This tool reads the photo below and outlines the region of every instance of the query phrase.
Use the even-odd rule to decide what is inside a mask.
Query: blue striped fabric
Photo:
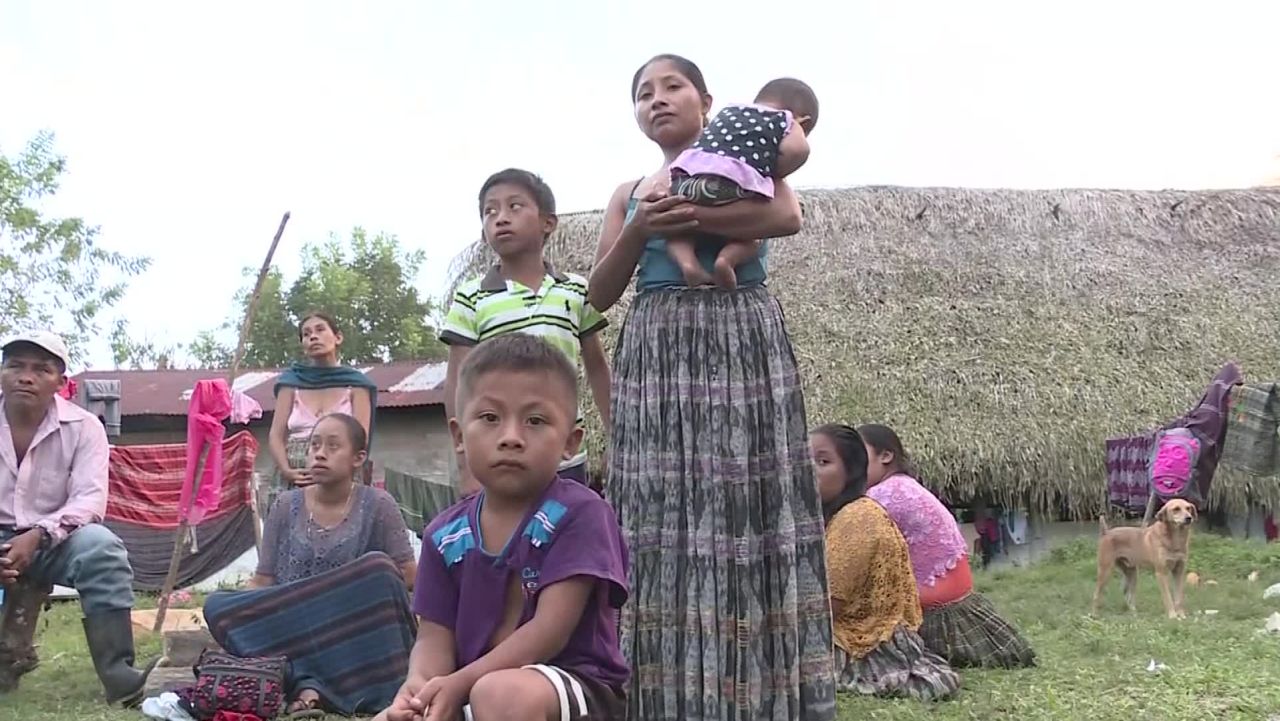
[[[290,659],[289,698],[294,698],[302,689],[311,688],[318,692],[328,709],[341,714],[374,713],[388,706],[406,677],[409,657],[416,634],[416,622],[410,609],[408,592],[399,570],[387,555],[376,551],[332,571],[284,585],[245,591],[217,592],[207,598],[204,614],[212,636],[226,651],[242,657],[282,655]]]

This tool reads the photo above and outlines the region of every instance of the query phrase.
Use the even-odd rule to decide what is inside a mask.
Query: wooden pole
[[[274,255],[291,214],[287,210],[283,215],[258,274],[255,285],[246,307],[245,316],[241,323],[237,347],[228,374],[228,387],[234,390],[234,383],[239,374],[254,314],[260,299],[262,288],[269,272]],[[251,475],[251,491],[250,495],[252,518],[255,535],[255,548],[260,554],[261,548],[262,522],[258,501],[257,480]]]
[[[233,389],[240,370],[252,320],[274,255],[291,214],[286,211],[282,217],[259,272],[241,324],[237,346],[227,378],[228,388]],[[161,631],[169,603],[169,597],[173,592],[181,559],[183,555],[188,533],[192,530],[187,520],[190,508],[182,513],[174,548],[158,605],[154,631]],[[200,452],[190,498],[194,503],[211,448],[207,443]],[[252,488],[250,493],[255,536],[255,545],[259,553],[261,544],[261,522],[257,501],[257,488]],[[222,448],[215,450],[220,453]]]
[[[184,554],[184,549],[188,534],[191,530],[188,517],[184,514],[180,521],[168,570],[163,585],[157,608],[156,618],[153,631],[157,633],[161,631],[169,603],[169,598],[175,587],[181,559]],[[207,443],[201,448],[193,481],[191,497],[193,502],[198,493],[201,481],[211,449],[211,444]]]
[[[252,321],[273,257],[290,216],[290,212],[284,212],[279,225],[260,270],[254,288],[247,304],[245,316],[241,324],[237,348],[235,352],[229,374],[228,383],[232,386],[239,372]]]

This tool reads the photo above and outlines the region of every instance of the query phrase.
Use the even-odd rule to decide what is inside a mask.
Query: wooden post
[[[245,316],[241,324],[237,346],[228,375],[228,388],[234,390],[234,383],[239,373],[253,317],[261,295],[261,291],[270,268],[275,253],[291,214],[287,210],[283,215],[260,270],[246,308]],[[252,518],[255,535],[255,550],[261,553],[262,519],[259,509],[257,480],[251,475],[251,491],[250,495]]]
[[[253,316],[274,255],[290,216],[290,212],[284,212],[257,278],[254,288],[247,304],[245,316],[241,324],[237,346],[227,378],[228,388],[234,389],[234,380],[238,377]],[[187,536],[192,530],[187,518],[191,508],[183,509],[174,548],[159,600],[154,628],[155,633],[161,631],[169,603],[169,597],[174,590],[179,566],[186,544]],[[221,447],[213,450],[207,443],[200,452],[190,498],[193,502],[197,495],[209,452],[222,452]],[[261,520],[257,505],[255,487],[251,492],[252,513],[255,532],[255,546],[260,553],[261,539]]]
[[[275,252],[290,216],[290,212],[284,212],[263,264],[260,269],[255,285],[246,307],[246,312],[240,328],[238,343],[229,373],[228,383],[232,386],[239,372],[253,317],[260,298],[261,292]]]
[[[156,618],[153,631],[157,633],[161,631],[169,603],[169,598],[173,591],[176,584],[180,562],[184,554],[187,536],[191,529],[188,517],[184,514],[180,520],[173,550],[169,566],[158,603]],[[211,450],[210,444],[206,443],[201,449],[196,468],[195,476],[193,480],[191,498],[193,503],[198,492],[209,454]],[[186,510],[191,511],[189,506]]]

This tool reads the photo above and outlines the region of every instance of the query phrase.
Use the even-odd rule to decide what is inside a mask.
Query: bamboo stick
[[[290,216],[290,212],[284,212],[259,272],[241,324],[237,346],[227,377],[228,389],[234,389],[234,383],[239,374],[252,321],[273,258]],[[181,509],[179,528],[158,605],[154,631],[161,631],[169,603],[169,598],[174,589],[188,534],[192,532],[188,519],[191,508]],[[211,448],[207,443],[200,452],[190,498],[193,504],[198,492],[203,474]],[[257,501],[257,488],[252,488],[250,493],[255,537],[255,548],[261,552],[261,521]],[[223,452],[220,446],[215,452]]]
[[[170,598],[175,586],[187,536],[191,530],[189,517],[185,513],[181,516],[169,565],[158,603],[155,623],[153,627],[154,632],[159,633],[162,629]],[[196,472],[193,481],[191,497],[193,502],[198,492],[209,454],[211,450],[211,444],[206,443],[201,449],[196,468]],[[190,512],[190,505],[186,510]]]

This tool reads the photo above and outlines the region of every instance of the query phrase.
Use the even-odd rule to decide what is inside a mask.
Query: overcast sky
[[[103,321],[126,316],[138,335],[178,343],[225,320],[245,266],[259,266],[283,210],[293,214],[278,256],[287,274],[296,270],[300,245],[355,226],[396,234],[407,247],[425,249],[429,260],[418,285],[432,296],[443,291],[447,261],[479,234],[475,194],[486,175],[508,165],[541,172],[555,190],[562,212],[599,208],[619,181],[652,171],[660,159],[635,126],[628,97],[631,74],[647,57],[660,52],[684,53],[702,66],[717,101],[749,101],[763,81],[785,74],[807,79],[820,96],[823,111],[809,164],[792,179],[802,187],[877,184],[1033,187],[1241,187],[1280,175],[1280,56],[1275,54],[1280,2],[927,1],[799,3],[643,3],[602,0],[435,2],[117,2],[9,0],[0,5],[0,153],[13,154],[40,129],[53,131],[70,172],[50,211],[78,215],[100,226],[103,246],[153,258],[153,265]],[[90,352],[96,366],[111,364],[105,343]]]

